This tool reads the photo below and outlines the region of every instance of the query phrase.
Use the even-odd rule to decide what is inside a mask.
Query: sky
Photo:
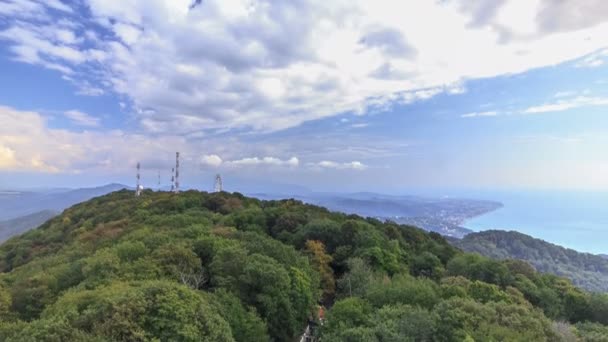
[[[1,0],[0,5],[0,188],[93,186],[113,182],[135,184],[135,164],[141,161],[143,186],[157,187],[159,171],[162,186],[168,186],[176,150],[181,152],[181,184],[211,190],[215,173],[221,173],[227,187],[271,188],[292,185],[319,191],[358,191],[401,192],[420,188],[608,190],[608,2],[600,0],[421,0],[417,1],[361,0],[303,1],[243,0]]]

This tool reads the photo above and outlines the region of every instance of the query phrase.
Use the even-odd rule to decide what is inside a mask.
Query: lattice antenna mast
[[[178,152],[176,152],[176,156],[175,175],[175,185],[174,192],[177,193],[179,192],[179,159],[180,153]]]
[[[175,172],[175,168],[172,168],[171,173],[171,190],[169,191],[173,192],[175,188],[175,175],[174,177]]]
[[[140,164],[138,161],[136,168],[137,171],[136,176],[136,196],[140,196],[141,194],[142,187],[140,183]]]
[[[222,179],[220,174],[217,174],[215,178],[215,182],[214,189],[215,192],[222,192],[223,190],[223,184]]]
[[[158,174],[158,182],[157,187],[160,192],[161,188],[161,172],[159,169]]]

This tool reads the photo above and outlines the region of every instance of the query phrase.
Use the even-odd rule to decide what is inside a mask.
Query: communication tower
[[[175,175],[174,177],[175,172],[175,168],[172,168],[171,173],[171,190],[169,191],[173,192],[175,189]]]
[[[179,159],[180,153],[178,152],[176,152],[176,156],[175,175],[175,185],[174,192],[177,193],[179,192]]]
[[[215,178],[215,182],[214,189],[215,192],[222,192],[223,190],[223,186],[222,179],[220,174],[217,174]]]
[[[140,196],[143,188],[140,183],[140,163],[138,162],[136,167],[137,171],[136,176],[136,196]]]

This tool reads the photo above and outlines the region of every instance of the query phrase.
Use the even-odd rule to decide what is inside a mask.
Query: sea
[[[597,254],[608,254],[608,192],[594,192],[522,191],[512,192],[496,191],[488,192],[467,193],[466,198],[494,200],[503,203],[504,207],[492,212],[473,218],[461,225],[465,227],[477,231],[495,229],[516,231],[559,245],[579,251]]]

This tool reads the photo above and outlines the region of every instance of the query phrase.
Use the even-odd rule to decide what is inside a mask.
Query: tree
[[[335,290],[335,281],[333,271],[330,266],[333,258],[325,252],[325,247],[322,242],[313,240],[308,240],[305,245],[305,251],[308,255],[315,269],[320,275],[321,281],[321,285],[323,292],[323,297],[325,301],[329,300],[334,296]]]
[[[373,279],[373,272],[370,266],[361,258],[352,258],[347,261],[348,268],[348,272],[343,275],[338,281],[338,287],[341,297],[347,296],[352,297],[350,296],[362,297],[366,294]]]
[[[417,305],[424,308],[431,308],[440,301],[437,285],[432,280],[420,278],[415,278],[408,275],[398,275],[391,278],[376,278],[365,295],[365,298],[376,307],[380,307],[390,304],[402,304]]]
[[[155,251],[154,256],[163,269],[166,275],[178,280],[183,284],[193,289],[199,289],[207,282],[208,278],[201,266],[201,261],[192,249],[180,245],[168,244]]]
[[[46,310],[43,319],[61,318],[70,326],[85,332],[114,341],[145,341],[149,340],[174,341],[201,341],[225,342],[233,341],[230,326],[213,307],[206,296],[185,286],[166,281],[146,281],[133,283],[115,283],[111,285],[90,290],[76,291],[68,293]]]
[[[421,276],[426,277],[437,280],[443,275],[444,271],[443,267],[439,258],[435,255],[427,251],[426,251],[414,256],[411,261],[410,266],[410,270],[411,274],[417,277]]]
[[[220,314],[230,325],[235,342],[267,342],[269,339],[266,323],[259,317],[254,308],[246,308],[236,296],[220,288],[215,294],[214,298]]]

